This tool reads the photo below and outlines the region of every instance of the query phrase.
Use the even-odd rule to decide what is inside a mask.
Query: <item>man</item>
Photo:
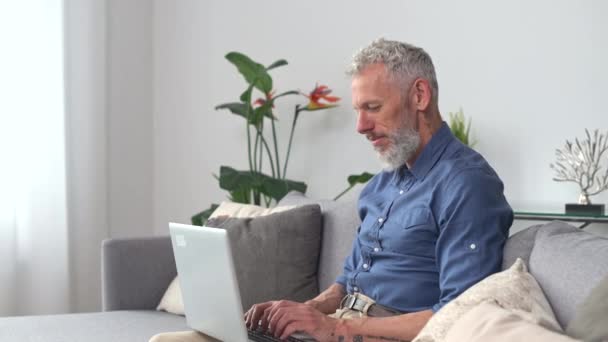
[[[307,333],[320,341],[408,341],[414,338],[434,313],[472,285],[501,268],[502,250],[514,215],[503,195],[503,184],[483,157],[457,140],[442,119],[438,107],[438,87],[432,61],[424,50],[404,43],[379,39],[359,52],[354,58],[351,70],[353,106],[358,114],[357,131],[365,136],[376,150],[385,170],[371,179],[360,195],[359,211],[362,221],[350,254],[345,261],[344,270],[335,283],[315,298],[303,303],[287,301],[273,301],[254,305],[244,316],[249,328],[261,327],[282,340],[297,331]]]
[[[350,255],[346,259],[343,273],[334,284],[315,298],[303,304],[286,301],[271,302],[254,305],[244,316],[250,328],[258,324],[283,339],[297,331],[306,332],[321,341],[412,340],[434,313],[469,287],[501,268],[502,250],[514,215],[503,195],[503,185],[494,171],[479,154],[460,143],[442,120],[438,107],[438,86],[431,58],[424,50],[404,43],[379,39],[355,55],[351,70],[353,106],[358,114],[357,130],[371,142],[386,169],[367,184],[360,196],[359,211],[362,221]],[[347,320],[328,315],[337,310],[346,294],[349,304],[363,302],[362,307],[377,307],[383,316],[388,312],[400,313],[389,317],[365,317]]]

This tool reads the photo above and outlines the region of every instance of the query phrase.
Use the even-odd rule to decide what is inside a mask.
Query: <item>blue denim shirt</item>
[[[468,288],[485,277],[500,270],[502,262],[503,247],[513,220],[513,213],[503,194],[503,184],[495,172],[481,155],[457,141],[445,121],[423,150],[411,169],[404,166],[397,170],[378,174],[363,189],[359,201],[359,214],[362,222],[352,246],[352,251],[345,261],[343,274],[336,279],[349,293],[360,292],[372,298],[379,304],[404,312],[411,312],[431,309],[435,312]]]

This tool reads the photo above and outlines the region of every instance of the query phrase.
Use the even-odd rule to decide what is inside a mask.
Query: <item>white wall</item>
[[[608,118],[602,99],[608,88],[608,25],[603,19],[608,13],[608,4],[600,1],[514,1],[488,4],[483,1],[385,1],[378,9],[363,1],[249,2],[245,1],[149,0],[69,1],[66,7],[75,28],[68,37],[68,71],[75,75],[69,97],[68,136],[70,148],[68,155],[69,217],[74,311],[98,310],[100,301],[100,241],[105,238],[167,233],[167,221],[188,222],[191,215],[226,196],[211,176],[223,165],[247,168],[243,119],[212,109],[216,104],[236,100],[245,83],[223,56],[228,51],[239,50],[266,64],[285,57],[291,65],[273,71],[276,90],[299,89],[307,92],[318,82],[328,84],[343,101],[339,108],[323,112],[304,113],[298,125],[288,176],[308,182],[311,197],[333,197],[345,187],[347,174],[380,169],[369,143],[355,133],[355,115],[350,106],[350,82],[343,72],[355,50],[379,36],[411,42],[427,49],[436,64],[440,87],[440,107],[445,116],[461,106],[473,120],[473,131],[479,142],[477,146],[504,179],[508,199],[516,209],[557,208],[578,198],[576,185],[554,183],[548,164],[554,160],[554,149],[562,146],[566,138],[582,136],[584,127],[608,130]],[[277,105],[282,152],[285,148],[295,97]],[[598,202],[608,203],[608,192],[594,198]]]
[[[101,309],[101,241],[110,237],[143,236],[152,234],[153,181],[152,124],[152,18],[153,3],[146,0],[66,0],[66,60],[68,95],[66,123],[68,147],[68,195],[70,242],[71,293],[72,311],[97,311]]]
[[[148,0],[109,0],[108,13],[108,151],[109,211],[109,235],[113,237],[138,236],[150,235],[152,231],[153,213],[153,132],[152,99],[153,77],[152,69],[153,47],[153,2]]]
[[[297,88],[307,91],[317,82],[327,83],[343,99],[341,107],[330,111],[307,113],[301,118],[296,135],[289,177],[308,181],[310,196],[330,198],[344,188],[347,174],[378,170],[378,164],[370,145],[355,133],[355,115],[351,109],[349,82],[343,72],[355,50],[379,36],[406,41],[424,47],[435,61],[440,87],[440,108],[444,116],[462,106],[466,115],[473,118],[473,131],[479,142],[476,147],[493,165],[505,183],[507,197],[515,209],[562,209],[563,203],[577,201],[577,186],[553,182],[549,163],[554,160],[554,149],[562,146],[566,140],[582,135],[586,127],[608,130],[608,117],[602,97],[608,90],[608,25],[604,19],[608,12],[608,3],[600,1],[504,1],[499,3],[482,1],[385,1],[378,7],[364,1],[318,1],[287,2],[276,0],[262,2],[233,1],[156,0],[154,15],[154,224],[156,234],[167,234],[167,221],[189,222],[190,215],[225,197],[210,173],[217,173],[221,164],[246,168],[245,131],[241,118],[213,110],[216,104],[236,100],[245,83],[223,56],[230,50],[242,51],[264,64],[285,57],[291,65],[272,72],[278,91]],[[291,109],[297,100],[291,99],[278,105],[284,149],[291,120]],[[608,192],[594,198],[598,202],[608,202]]]

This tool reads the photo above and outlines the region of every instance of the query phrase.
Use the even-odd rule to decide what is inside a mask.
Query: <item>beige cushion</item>
[[[547,329],[535,323],[537,319],[531,313],[519,310],[508,310],[501,307],[492,301],[487,301],[480,304],[473,308],[454,323],[452,327],[448,332],[444,340],[446,342],[485,342],[489,341],[496,342],[530,341],[539,342],[571,342],[578,341],[565,335]]]
[[[272,214],[284,212],[294,208],[297,206],[283,206],[272,208],[266,208],[258,206],[229,202],[222,202],[219,207],[215,210],[209,218],[209,221],[223,217],[240,218],[251,218],[271,215]],[[163,311],[180,315],[184,315],[184,305],[177,275],[170,284],[163,296],[156,310]]]
[[[515,309],[530,313],[536,320],[541,325],[556,331],[562,331],[556,320],[552,310],[540,287],[532,275],[528,273],[524,262],[519,257],[510,268],[502,272],[491,275],[470,288],[446,305],[431,317],[423,329],[413,341],[420,342],[443,341],[447,332],[457,320],[478,304],[485,301],[492,301],[501,307],[508,309]]]
[[[272,208],[268,208],[252,205],[230,202],[223,202],[216,209],[209,218],[209,220],[223,216],[227,216],[235,218],[250,218],[255,217],[264,216],[289,210],[294,208],[297,206],[283,206]]]
[[[180,315],[185,315],[184,310],[184,306],[180,288],[179,283],[177,275],[170,284],[163,296],[157,308],[158,311],[164,311]]]

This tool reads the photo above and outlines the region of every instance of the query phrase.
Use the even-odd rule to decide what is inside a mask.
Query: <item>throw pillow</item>
[[[557,319],[563,328],[567,327],[576,312],[577,308],[608,273],[608,238],[592,234],[563,222],[554,221],[547,224],[537,231],[534,247],[528,264],[530,271],[538,282],[547,298],[551,304]]]
[[[255,206],[224,202],[216,209],[207,222],[207,226],[226,229],[228,231],[244,311],[256,303],[276,299],[285,299],[303,301],[312,298],[318,293],[317,272],[321,235],[322,216],[318,205],[310,205],[298,207],[278,207],[270,209]],[[181,291],[178,286],[176,291],[166,291],[165,296],[169,296],[170,300],[161,303],[156,309],[183,315],[183,304],[178,304],[181,299]]]
[[[590,294],[578,308],[573,319],[568,325],[566,331],[570,336],[581,339],[585,341],[604,341],[608,340],[608,326],[606,320],[608,313],[608,277],[605,277],[591,292]]]
[[[541,289],[532,275],[528,272],[525,264],[519,257],[510,268],[502,272],[491,275],[468,289],[433,315],[422,330],[414,340],[414,342],[424,342],[443,341],[447,332],[458,319],[481,302],[491,300],[501,307],[508,309],[515,309],[528,312],[536,319],[536,323],[556,331],[561,331],[550,306]]]
[[[541,342],[573,342],[577,341],[567,336],[547,329],[535,323],[535,319],[530,313],[519,310],[508,310],[501,307],[492,301],[484,301],[473,308],[454,323],[447,333],[444,342],[485,342],[489,341],[496,342],[528,341]]]
[[[179,285],[178,277],[175,277],[165,292],[157,308],[158,311],[164,311],[180,315],[185,315],[184,310],[183,299],[181,293],[181,289]]]

